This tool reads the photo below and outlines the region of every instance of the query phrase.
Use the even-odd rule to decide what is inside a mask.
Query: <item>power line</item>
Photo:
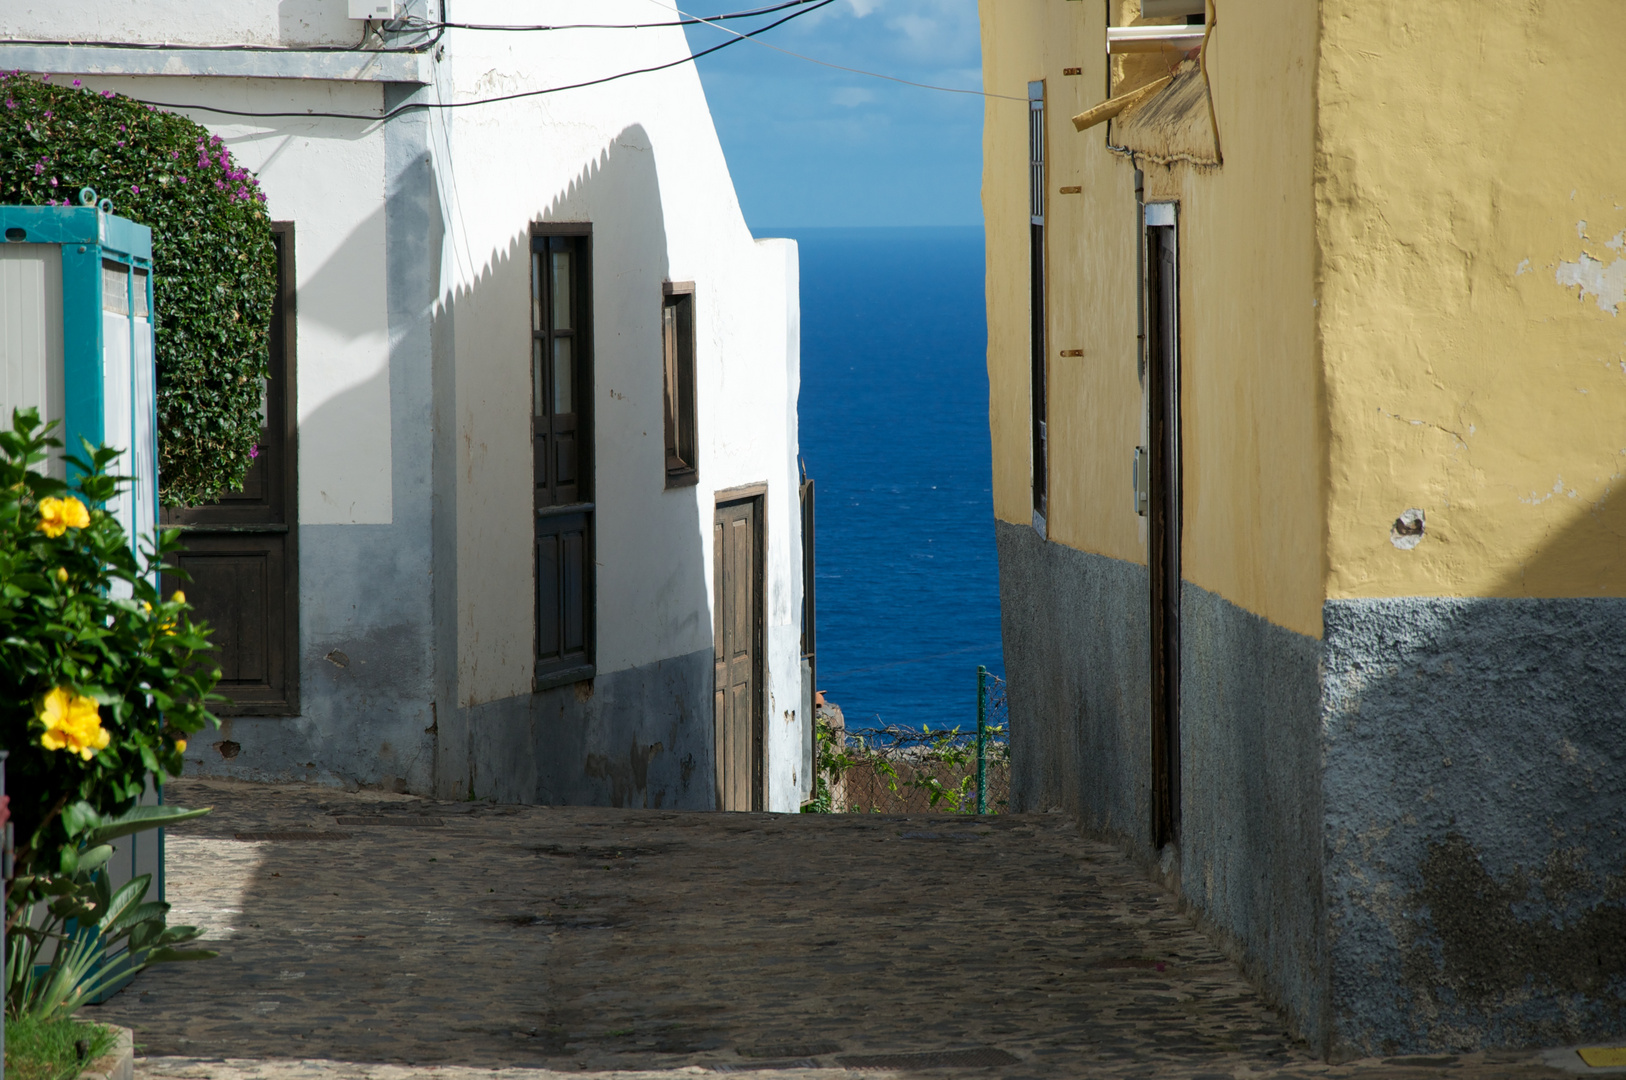
[[[587,29],[643,29],[716,23],[722,21],[757,17],[794,7],[815,3],[817,0],[786,0],[780,3],[757,9],[723,14],[707,18],[691,16],[664,22],[637,24],[563,24],[517,25],[449,22],[408,24],[414,29],[426,30],[443,28],[476,31],[524,32]]]
[[[739,34],[722,44],[669,62],[578,83],[466,101],[440,102],[409,102],[381,114],[369,114],[326,112],[261,111],[235,110],[201,104],[160,102],[139,98],[132,99],[159,108],[203,111],[223,115],[253,118],[317,118],[359,120],[378,122],[385,121],[403,113],[419,110],[449,110],[533,97],[599,85],[635,75],[655,72],[685,64],[762,33],[830,4],[835,0],[805,0],[805,4],[780,19],[745,34]]]
[[[969,89],[946,87],[922,83],[876,72],[844,66],[801,54],[766,42],[754,42],[759,45],[802,60],[837,70],[881,79],[915,87],[945,92],[1016,101],[1028,102],[1028,98]],[[672,5],[671,10],[698,23],[713,25],[724,32],[737,35],[736,40],[741,40],[752,35],[741,35],[729,27],[717,25],[715,21],[691,15]],[[650,0],[660,6],[669,6],[661,0]]]

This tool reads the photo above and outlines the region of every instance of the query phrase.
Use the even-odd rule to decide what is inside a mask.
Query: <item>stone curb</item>
[[[116,1031],[116,1042],[109,1052],[90,1064],[80,1075],[80,1080],[133,1080],[133,1032],[128,1028],[111,1024],[102,1024]]]

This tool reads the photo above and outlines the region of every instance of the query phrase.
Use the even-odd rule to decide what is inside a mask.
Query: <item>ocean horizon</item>
[[[756,228],[755,236],[795,238],[801,255],[802,375],[799,411],[801,452],[817,495],[816,571],[818,638],[818,688],[843,709],[849,729],[888,725],[968,727],[975,724],[977,665],[1003,676],[991,487],[982,227]]]

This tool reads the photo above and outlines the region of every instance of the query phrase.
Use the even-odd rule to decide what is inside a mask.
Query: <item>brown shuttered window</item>
[[[664,371],[664,412],[666,488],[695,485],[698,481],[696,422],[696,388],[694,322],[694,288],[692,283],[667,283],[664,287],[662,316]]]
[[[592,473],[591,356],[590,236],[581,225],[569,234],[538,231],[532,238],[531,347],[533,472],[535,527],[536,635],[535,690],[593,678],[593,604],[594,590]]]

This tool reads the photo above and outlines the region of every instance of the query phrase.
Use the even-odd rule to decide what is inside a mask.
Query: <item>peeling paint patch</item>
[[[1626,230],[1623,230],[1610,240],[1605,241],[1605,246],[1617,252],[1626,252]]]
[[[1425,532],[1425,515],[1423,510],[1418,508],[1409,508],[1400,515],[1391,527],[1391,543],[1397,548],[1403,550],[1413,550],[1420,542]]]
[[[1530,271],[1531,267],[1531,260],[1525,257],[1518,265],[1515,271],[1515,277],[1520,276]]]
[[[1583,300],[1590,294],[1596,297],[1596,304],[1600,310],[1616,315],[1618,306],[1626,301],[1626,258],[1617,258],[1606,267],[1601,261],[1583,253],[1576,262],[1559,262],[1555,278],[1562,287],[1578,287]]]

